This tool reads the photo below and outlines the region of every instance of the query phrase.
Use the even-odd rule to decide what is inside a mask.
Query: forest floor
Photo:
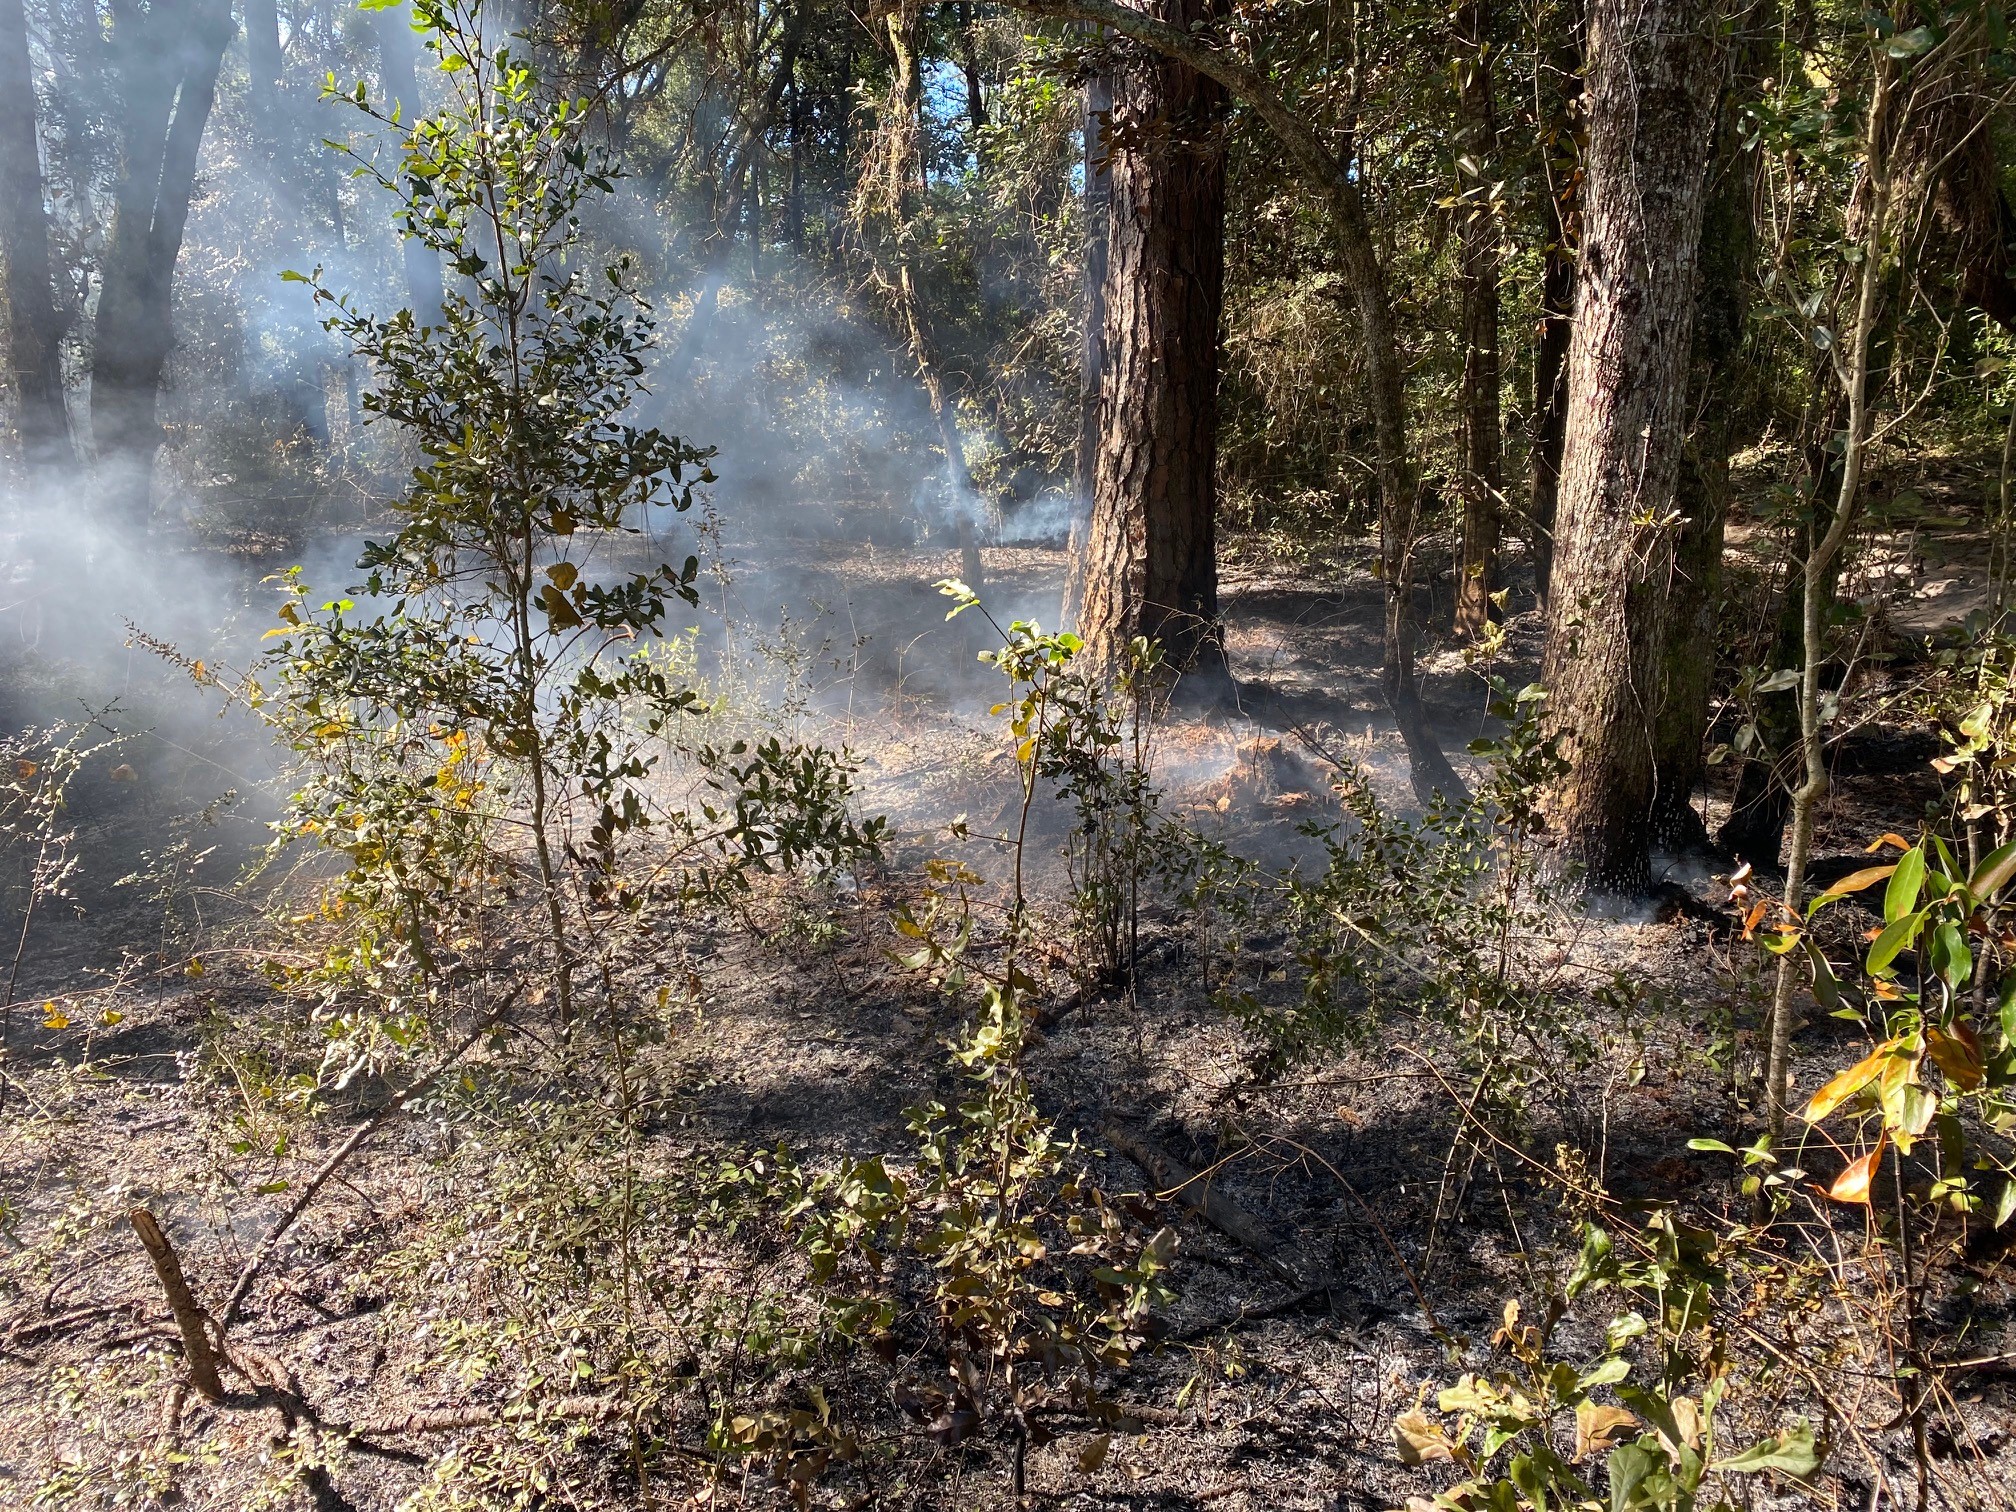
[[[1742,1217],[1729,1157],[1687,1148],[1697,1135],[1747,1142],[1765,967],[1735,929],[1712,862],[1672,865],[1690,905],[1556,916],[1543,968],[1562,1017],[1589,1025],[1584,1063],[1534,1071],[1517,1129],[1466,1124],[1442,1054],[1448,1030],[1405,1012],[1367,1019],[1353,1040],[1283,1069],[1225,997],[1232,986],[1268,1013],[1292,1009],[1303,972],[1292,938],[1272,926],[1219,941],[1151,915],[1132,992],[1075,991],[1060,966],[1025,1063],[1040,1109],[1084,1143],[1095,1179],[1183,1237],[1158,1347],[1113,1382],[1135,1417],[1099,1458],[1093,1423],[1066,1424],[1026,1457],[1034,1504],[1089,1509],[1397,1507],[1456,1478],[1397,1460],[1392,1420],[1488,1359],[1508,1299],[1536,1310],[1574,1263],[1583,1212],[1551,1183],[1563,1141],[1588,1152],[1590,1174],[1624,1205],[1669,1199],[1722,1225]],[[523,1506],[789,1505],[789,1494],[752,1471],[709,1484],[704,1456],[674,1457],[642,1495],[621,1422],[544,1436],[497,1424],[344,1452],[319,1481],[274,1456],[274,1412],[186,1403],[176,1462],[160,1446],[176,1357],[161,1294],[123,1214],[144,1205],[163,1217],[196,1294],[215,1310],[298,1184],[386,1092],[368,1078],[307,1120],[298,1093],[316,1052],[256,969],[264,946],[230,876],[259,834],[254,801],[208,829],[186,819],[225,786],[261,777],[238,732],[177,733],[120,748],[138,781],[87,770],[76,803],[82,912],[52,909],[31,931],[9,1032],[0,1162],[0,1506],[125,1505],[167,1484],[191,1507],[513,1505],[470,1467],[506,1464]],[[860,758],[860,809],[893,818],[888,866],[818,897],[779,888],[640,942],[623,984],[661,1015],[634,1068],[653,1110],[638,1126],[640,1170],[685,1171],[783,1145],[808,1167],[873,1153],[906,1159],[905,1108],[957,1090],[944,1047],[964,1011],[892,962],[891,912],[918,895],[928,858],[953,855],[998,878],[1001,853],[949,833],[962,817],[977,834],[1012,810],[1015,790],[970,618],[947,625],[929,582],[955,567],[941,552],[799,545],[742,548],[703,643],[741,625],[744,690]],[[326,1422],[371,1423],[499,1400],[496,1341],[518,1329],[567,1338],[566,1284],[549,1317],[518,1314],[482,1269],[535,1251],[499,1242],[539,1201],[524,1190],[526,1160],[557,1186],[598,1157],[592,1137],[535,1151],[474,1095],[392,1121],[340,1169],[267,1264],[231,1339],[281,1363]],[[1239,709],[1174,722],[1157,737],[1155,770],[1166,808],[1272,868],[1322,863],[1304,824],[1336,819],[1332,760],[1347,753],[1394,812],[1410,807],[1403,756],[1377,697],[1380,588],[1357,544],[1320,563],[1233,555],[1223,593]],[[1769,1424],[1832,1391],[1858,1423],[1811,1484],[1752,1482],[1756,1504],[1866,1508],[1914,1475],[1884,1351],[1839,1304],[1789,1288],[1755,1300],[1751,1323],[1810,1367],[1747,1366],[1729,1421]],[[861,1355],[794,1366],[766,1388],[781,1396],[814,1385],[881,1450],[814,1487],[813,1506],[1008,1507],[1011,1440],[996,1424],[954,1445],[936,1441],[892,1403],[890,1371]],[[2016,1500],[2016,1377],[1995,1362],[1952,1378],[1931,1443],[1940,1505],[1991,1508]],[[1957,617],[1979,589],[1972,543],[1899,537],[1878,563],[1896,643]],[[1948,1359],[2004,1357],[2016,1283],[1998,1254],[1959,1259],[1927,1299]],[[1539,618],[1515,618],[1495,668],[1443,651],[1425,661],[1432,724],[1452,753],[1488,730],[1482,670],[1528,682],[1537,668]],[[1933,788],[1920,762],[1843,778],[1822,820],[1821,850],[1858,853],[1875,834],[1914,827]],[[682,1251],[683,1277],[724,1305],[799,1286],[788,1254],[727,1237]],[[994,614],[1051,620],[1062,579],[1058,552],[1005,547],[986,553]],[[567,1047],[534,1022],[471,1061],[542,1088],[569,1084]],[[1853,1031],[1821,1018],[1801,1038],[1798,1083],[1810,1087],[1861,1053]],[[1198,1217],[1167,1160],[1245,1216],[1242,1238]],[[1069,815],[1047,803],[1033,815],[1035,852],[1060,850]],[[1053,861],[1033,881],[1046,917],[1062,920],[1065,877]],[[1839,1243],[1860,1221],[1846,1218],[1786,1240],[1788,1250]],[[1563,1330],[1586,1351],[1602,1320],[1576,1313]],[[108,885],[150,868],[174,888]],[[200,976],[186,954],[200,912]],[[218,845],[192,887],[187,861]]]

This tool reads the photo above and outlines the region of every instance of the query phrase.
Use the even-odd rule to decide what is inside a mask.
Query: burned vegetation
[[[1025,0],[1001,4],[265,5],[0,3],[0,149],[9,436],[0,656],[0,1505],[27,1508],[1407,1508],[1410,1512],[2005,1507],[2016,1493],[2009,1253],[2016,1226],[2016,751],[2007,25],[1999,10],[1462,4],[1452,12]]]

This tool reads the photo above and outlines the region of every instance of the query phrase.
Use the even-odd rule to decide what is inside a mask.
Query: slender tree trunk
[[[157,417],[160,380],[173,343],[172,286],[192,196],[200,146],[214,98],[219,67],[233,30],[231,13],[221,0],[189,0],[188,4],[141,12],[124,3],[115,14],[114,45],[127,112],[122,128],[122,164],[97,309],[92,370],[91,415],[101,475],[114,507],[133,525],[145,524],[150,513],[151,468],[162,437]]]
[[[1569,362],[1569,408],[1543,678],[1568,768],[1549,800],[1549,823],[1560,838],[1562,858],[1598,890],[1636,891],[1649,884],[1650,810],[1656,790],[1653,731],[1666,695],[1664,656],[1675,534],[1672,518],[1684,432],[1688,358],[1718,58],[1707,0],[1592,0],[1588,13],[1588,129],[1578,295]]]
[[[1460,399],[1465,455],[1461,491],[1463,515],[1455,605],[1455,630],[1461,637],[1480,637],[1492,621],[1492,596],[1498,588],[1503,493],[1499,342],[1500,231],[1489,196],[1497,144],[1492,17],[1489,0],[1466,0],[1457,15],[1459,154],[1458,168],[1462,295],[1465,359]]]
[[[1562,44],[1553,51],[1554,74],[1559,80],[1559,93],[1540,146],[1546,159],[1544,210],[1548,236],[1543,251],[1539,326],[1534,358],[1532,407],[1528,428],[1530,479],[1526,521],[1534,568],[1536,597],[1545,606],[1551,579],[1560,473],[1567,418],[1567,358],[1572,331],[1575,292],[1574,251],[1579,231],[1578,174],[1581,154],[1576,125],[1576,106],[1582,94],[1581,18],[1578,6],[1574,25],[1565,28]]]
[[[1215,540],[1217,408],[1224,259],[1225,164],[1220,130],[1228,99],[1223,88],[1186,65],[1145,49],[1132,49],[1112,80],[1109,227],[1104,286],[1099,441],[1093,468],[1092,509],[1083,560],[1078,628],[1096,665],[1116,667],[1137,635],[1160,642],[1169,666],[1209,678],[1223,677],[1223,654],[1217,624]],[[1143,8],[1166,22],[1188,29],[1224,14],[1217,0],[1153,0]]]
[[[1709,835],[1691,799],[1705,772],[1704,743],[1717,659],[1716,621],[1729,493],[1729,467],[1743,382],[1743,353],[1755,240],[1752,203],[1756,184],[1756,155],[1743,147],[1737,128],[1738,98],[1731,94],[1719,111],[1714,183],[1705,208],[1692,340],[1691,427],[1681,458],[1674,505],[1680,516],[1670,599],[1663,700],[1655,730],[1654,764],[1657,784],[1652,821],[1654,841],[1677,850],[1705,850]]]
[[[1840,480],[1831,519],[1811,535],[1800,581],[1803,639],[1798,704],[1803,780],[1793,795],[1783,905],[1791,917],[1800,917],[1817,810],[1829,787],[1820,704],[1822,665],[1826,655],[1825,614],[1832,587],[1831,573],[1857,514],[1860,484],[1871,428],[1868,410],[1874,339],[1881,319],[1883,271],[1893,196],[1891,145],[1895,64],[1883,49],[1873,48],[1874,82],[1866,114],[1861,252],[1847,327],[1846,353],[1835,365],[1846,413],[1841,450]],[[1766,1076],[1769,1136],[1774,1146],[1783,1136],[1788,1115],[1791,1039],[1795,1025],[1793,956],[1789,952],[1779,958],[1769,1024]]]
[[[74,462],[60,352],[67,324],[53,295],[48,213],[41,165],[36,96],[29,53],[23,0],[0,0],[0,258],[4,258],[7,294],[8,363],[18,399],[17,423],[24,461],[32,471]]]
[[[1083,95],[1084,191],[1082,206],[1084,222],[1078,440],[1074,468],[1075,507],[1071,530],[1065,600],[1061,624],[1075,628],[1081,601],[1101,425],[1101,396],[1104,370],[1105,282],[1108,260],[1111,183],[1107,130],[1113,103],[1110,77],[1100,72],[1086,79]]]
[[[374,18],[384,93],[400,110],[402,122],[411,123],[426,111],[418,86],[415,67],[417,45],[408,8],[402,4],[375,13]],[[417,320],[424,325],[439,321],[445,293],[440,258],[416,237],[404,237],[400,248],[408,298]]]

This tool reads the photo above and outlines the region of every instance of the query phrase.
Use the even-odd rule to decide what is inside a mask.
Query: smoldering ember
[[[2016,53],[2000,6],[1572,1],[1233,5],[1193,0],[0,0],[0,1508],[588,1512],[683,1508],[1307,1512],[1994,1512],[2016,1501]]]

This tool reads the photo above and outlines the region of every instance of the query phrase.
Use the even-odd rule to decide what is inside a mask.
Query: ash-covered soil
[[[552,1313],[516,1314],[498,1266],[566,1266],[565,1216],[542,1206],[540,1159],[572,1183],[610,1158],[579,1044],[528,1004],[420,1109],[388,1118],[328,1181],[263,1265],[228,1339],[266,1380],[218,1408],[177,1391],[180,1351],[159,1284],[124,1215],[139,1206],[160,1215],[196,1296],[214,1314],[311,1173],[416,1073],[367,1074],[309,1104],[318,1036],[259,975],[275,941],[230,879],[259,840],[256,817],[185,827],[209,858],[193,886],[111,886],[163,851],[169,826],[212,801],[238,736],[221,729],[174,768],[156,741],[135,782],[87,772],[76,908],[56,908],[30,932],[8,1038],[0,1169],[7,1252],[0,1260],[0,1506],[129,1505],[164,1495],[192,1507],[789,1505],[793,1495],[749,1464],[723,1478],[695,1420],[640,1478],[633,1430],[610,1418],[381,1433],[339,1448],[318,1476],[280,1452],[276,1382],[327,1425],[394,1425],[420,1414],[510,1405],[493,1367],[514,1348],[552,1360],[591,1325],[588,1279],[551,1275]],[[1036,1102],[1145,1231],[1166,1222],[1182,1237],[1156,1347],[1109,1383],[1133,1415],[1098,1454],[1099,1424],[1060,1416],[1026,1453],[1026,1504],[1093,1509],[1398,1507],[1456,1480],[1453,1466],[1403,1467],[1392,1419],[1491,1360],[1508,1298],[1539,1308],[1573,1265],[1583,1211],[1558,1182],[1567,1143],[1630,1215],[1663,1200],[1726,1226],[1747,1213],[1729,1157],[1687,1148],[1690,1137],[1749,1140],[1766,969],[1726,918],[1712,862],[1674,868],[1686,898],[1608,918],[1554,913],[1533,959],[1580,1048],[1526,1086],[1516,1117],[1480,1117],[1449,1027],[1433,1014],[1367,1014],[1354,1040],[1292,1067],[1272,1063],[1252,1016],[1293,1012],[1309,966],[1278,919],[1206,930],[1151,910],[1131,991],[1073,982],[1066,968],[1066,811],[1040,800],[1029,833],[1046,995],[1025,1062]],[[811,894],[786,885],[638,936],[617,985],[636,1011],[626,1172],[691,1191],[779,1146],[807,1167],[915,1153],[904,1110],[959,1090],[945,1047],[968,1012],[896,962],[892,914],[921,895],[930,858],[956,858],[998,883],[1016,795],[971,617],[948,625],[930,583],[957,563],[922,551],[746,546],[700,639],[737,656],[745,693],[858,754],[861,810],[893,816],[887,869]],[[1239,706],[1175,720],[1155,738],[1165,808],[1272,870],[1321,864],[1305,825],[1336,820],[1332,759],[1348,753],[1395,812],[1410,807],[1403,756],[1376,694],[1379,586],[1360,559],[1327,572],[1233,569],[1223,594]],[[1822,1363],[1820,1381],[1762,1355],[1734,1377],[1729,1431],[1842,1410],[1815,1482],[1748,1481],[1755,1505],[1865,1507],[1913,1478],[1886,1347],[1810,1279],[1753,1295],[1747,1321],[1773,1348]],[[778,1401],[818,1388],[871,1451],[804,1493],[818,1506],[1010,1507],[1014,1439],[1000,1422],[946,1443],[892,1395],[902,1369],[860,1352],[809,1359],[764,1387]],[[2016,1296],[1999,1253],[1957,1254],[1926,1300],[1945,1358],[1990,1361],[1947,1378],[1935,1418],[1941,1506],[2009,1506],[2016,1416],[2003,1329]],[[803,1298],[791,1253],[667,1200],[642,1328]],[[1881,771],[1841,781],[1822,846],[1845,851],[1915,818],[1911,784]],[[996,616],[1053,619],[1062,561],[1034,547],[987,553]],[[1451,650],[1426,660],[1433,724],[1453,753],[1486,728],[1481,670]],[[1799,1085],[1812,1086],[1862,1051],[1848,1026],[1817,1018],[1802,1038]],[[1536,666],[1538,617],[1520,616],[1491,671],[1518,685]],[[1848,1219],[1764,1243],[1837,1255],[1857,1237]],[[1561,1325],[1569,1354],[1592,1357],[1608,1304],[1597,1300]],[[592,1397],[612,1383],[588,1376],[546,1392]],[[1814,1150],[1816,1180],[1840,1160]]]

